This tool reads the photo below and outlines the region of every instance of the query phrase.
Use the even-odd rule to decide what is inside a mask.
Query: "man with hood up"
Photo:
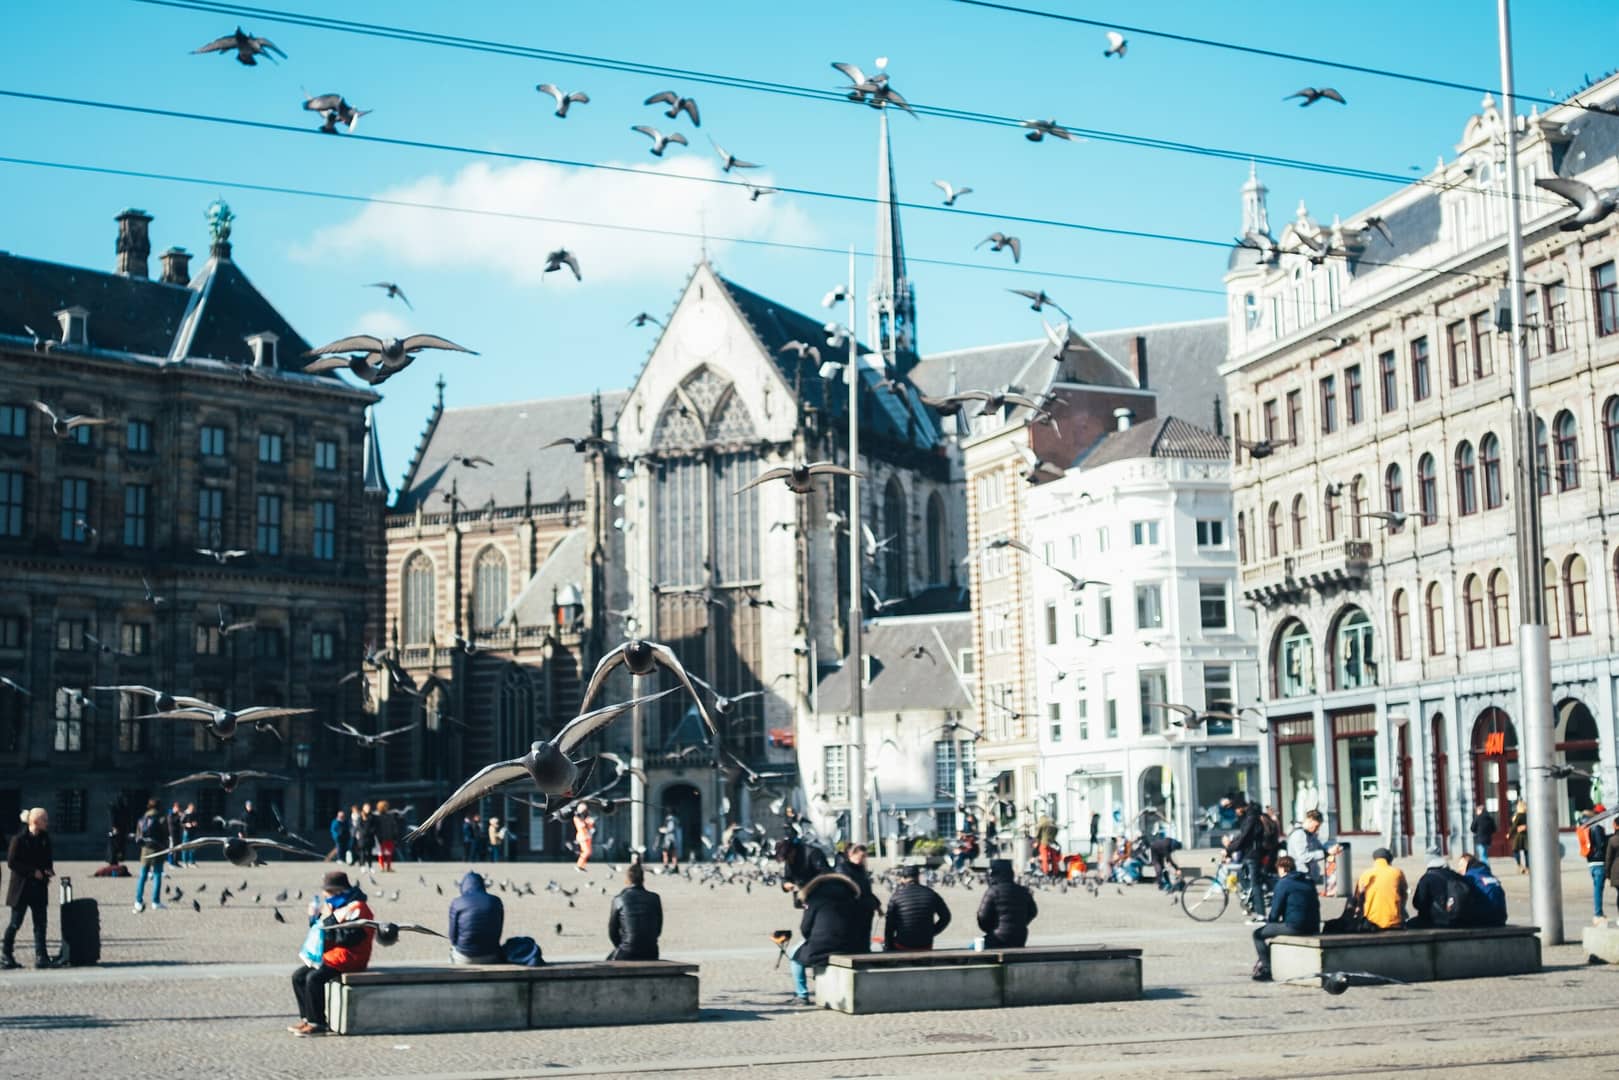
[[[1025,947],[1027,940],[1029,923],[1037,917],[1038,910],[1030,889],[1016,882],[1010,860],[996,859],[991,861],[989,872],[989,884],[978,910],[978,924],[984,934],[986,950]]]
[[[345,872],[336,869],[324,875],[322,895],[311,902],[310,929],[300,953],[301,966],[291,978],[300,1009],[300,1021],[287,1029],[302,1038],[329,1034],[325,1009],[326,985],[344,973],[364,971],[369,963],[375,931],[364,927],[345,928],[344,924],[360,920],[373,920],[375,915],[366,903],[366,894],[350,881]]]
[[[804,885],[799,892],[805,909],[800,925],[801,945],[791,958],[796,1004],[811,1005],[807,981],[807,971],[823,971],[828,959],[834,953],[869,952],[869,943],[861,929],[867,917],[861,903],[861,889],[854,880],[841,873],[823,873]]]
[[[483,877],[475,871],[469,871],[459,882],[460,894],[450,904],[448,914],[452,964],[479,964],[500,963],[503,959],[501,946],[504,918],[503,901],[488,893]]]

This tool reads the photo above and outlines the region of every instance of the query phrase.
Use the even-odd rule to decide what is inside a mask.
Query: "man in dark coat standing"
[[[881,906],[874,893],[870,874],[866,868],[867,848],[863,845],[857,844],[848,848],[836,867],[836,872],[854,881],[860,890],[857,926],[852,929],[851,940],[858,940],[859,946],[851,951],[870,952],[871,933],[875,915],[880,912]]]
[[[1482,803],[1476,809],[1471,822],[1471,831],[1474,847],[1474,855],[1481,862],[1488,862],[1490,848],[1498,828],[1496,820]]]
[[[28,827],[13,837],[8,850],[7,865],[11,875],[7,884],[6,904],[12,910],[0,952],[0,968],[11,969],[21,967],[14,957],[15,940],[26,914],[31,914],[34,934],[36,967],[43,968],[49,966],[46,930],[46,912],[48,900],[48,883],[54,875],[53,851],[48,829],[49,819],[45,808],[35,807],[22,816]]]
[[[863,917],[858,884],[844,874],[826,873],[809,882],[799,891],[805,910],[800,926],[801,944],[791,959],[796,1003],[803,1005],[811,1004],[807,982],[807,971],[823,970],[830,955],[869,950],[869,946],[855,940]]]
[[[951,914],[944,900],[936,891],[920,883],[920,867],[913,864],[899,868],[900,883],[889,899],[885,921],[884,943],[887,949],[894,951],[924,951],[932,949],[937,936],[951,924]]]
[[[644,866],[636,861],[628,866],[625,877],[626,887],[614,897],[610,907],[609,938],[615,949],[608,955],[607,960],[659,960],[658,942],[663,922],[661,898],[644,887]]]
[[[460,895],[451,902],[449,909],[449,937],[451,944],[451,962],[455,964],[500,963],[502,958],[501,945],[504,916],[503,901],[488,893],[482,875],[470,870],[460,882]]]
[[[984,933],[986,950],[1024,947],[1027,941],[1028,926],[1039,914],[1031,890],[1015,881],[1011,861],[1006,859],[991,860],[989,872],[990,885],[981,901],[977,918],[979,927]]]
[[[1255,918],[1259,918],[1263,908],[1263,893],[1265,846],[1265,829],[1260,808],[1257,804],[1245,801],[1237,805],[1238,820],[1236,833],[1225,842],[1224,847],[1229,857],[1242,863],[1248,876],[1248,888],[1249,908]]]
[[[1284,854],[1278,857],[1276,865],[1279,878],[1265,924],[1254,928],[1253,939],[1258,957],[1252,973],[1254,981],[1269,981],[1271,977],[1270,962],[1270,939],[1281,935],[1312,935],[1320,932],[1320,901],[1314,885],[1308,875],[1298,869],[1292,856]]]

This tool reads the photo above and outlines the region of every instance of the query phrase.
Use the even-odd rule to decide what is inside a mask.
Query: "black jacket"
[[[43,889],[53,870],[53,851],[49,832],[34,834],[25,827],[11,841],[8,851],[7,863],[11,876],[7,884],[6,903],[7,907],[17,907],[23,903],[25,889]],[[46,878],[42,881],[34,879],[33,875],[36,870],[46,871]]]
[[[1232,857],[1248,861],[1258,860],[1263,856],[1264,827],[1259,809],[1256,805],[1250,804],[1246,810],[1241,814],[1237,832],[1230,843],[1228,850]]]
[[[869,951],[869,944],[858,938],[862,917],[858,884],[842,874],[828,873],[819,876],[805,885],[801,893],[805,909],[800,926],[802,944],[795,957],[805,968],[814,968],[824,965],[831,954]]]
[[[1297,869],[1281,877],[1277,884],[1267,918],[1268,922],[1282,924],[1300,934],[1312,935],[1318,933],[1320,928],[1320,901],[1314,885],[1308,876]]]
[[[1412,895],[1412,905],[1415,914],[1406,924],[1411,928],[1447,928],[1486,925],[1486,914],[1482,909],[1482,893],[1467,878],[1448,867],[1428,868],[1418,881]]]
[[[497,897],[488,894],[481,876],[474,872],[468,872],[460,882],[461,894],[452,901],[449,908],[449,938],[454,949],[466,956],[488,956],[500,954],[504,919],[503,902]]]
[[[1486,845],[1490,844],[1497,830],[1497,823],[1491,814],[1485,812],[1474,816],[1471,823],[1471,831],[1475,844]]]
[[[951,914],[943,898],[929,887],[916,882],[901,883],[890,897],[885,922],[884,940],[888,946],[912,949],[930,949],[937,936],[950,925]]]
[[[835,871],[847,877],[857,885],[860,891],[858,903],[860,913],[856,930],[861,947],[853,951],[870,952],[871,933],[875,915],[880,912],[881,906],[873,890],[871,877],[868,871],[845,858],[840,858]]]
[[[611,943],[616,947],[608,959],[617,960],[655,960],[659,958],[658,940],[661,933],[663,919],[660,897],[641,886],[628,886],[615,896],[611,904],[608,933]]]
[[[998,878],[992,873],[991,883],[980,904],[977,916],[978,927],[985,933],[985,949],[1020,948],[1026,944],[1029,924],[1037,917],[1038,909],[1030,890],[1011,879],[1010,875]]]

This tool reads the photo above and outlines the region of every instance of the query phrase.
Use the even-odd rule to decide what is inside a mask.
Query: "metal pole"
[[[1498,29],[1503,100],[1502,115],[1506,128],[1506,175],[1508,210],[1508,287],[1512,329],[1516,528],[1520,604],[1521,730],[1520,775],[1528,811],[1527,847],[1531,858],[1531,915],[1545,945],[1564,941],[1561,887],[1561,855],[1557,821],[1556,788],[1550,769],[1554,762],[1552,687],[1542,585],[1543,558],[1535,419],[1530,399],[1530,378],[1523,335],[1538,329],[1523,324],[1524,286],[1517,142],[1517,118],[1514,91],[1509,0],[1498,0]]]
[[[644,778],[644,705],[637,704],[632,711],[631,784],[630,849],[644,858],[646,838],[646,788]],[[632,696],[638,698],[643,696],[642,686],[643,678],[639,676],[632,676]]]
[[[851,666],[852,697],[846,777],[850,798],[850,843],[866,843],[863,693],[864,660],[863,653],[862,524],[859,476],[849,476],[849,503],[847,517],[849,553],[849,662]],[[858,348],[856,337],[855,254],[852,244],[849,255],[848,320],[849,330],[847,372],[849,392],[848,416],[849,468],[857,473],[859,468],[859,396],[860,380]]]

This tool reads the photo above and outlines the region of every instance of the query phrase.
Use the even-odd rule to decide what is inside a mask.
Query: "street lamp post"
[[[311,760],[312,746],[309,742],[298,742],[294,749],[294,759],[299,775],[299,799],[304,828],[308,831],[314,827],[316,821],[310,801],[308,787],[308,772]]]
[[[848,416],[849,494],[847,529],[849,548],[849,580],[848,631],[852,694],[849,737],[849,757],[846,774],[850,795],[850,842],[863,845],[867,838],[864,751],[864,705],[863,612],[860,481],[859,472],[859,398],[860,380],[858,348],[855,331],[856,321],[855,253],[851,244],[847,296],[849,328],[846,372],[849,394]]]

